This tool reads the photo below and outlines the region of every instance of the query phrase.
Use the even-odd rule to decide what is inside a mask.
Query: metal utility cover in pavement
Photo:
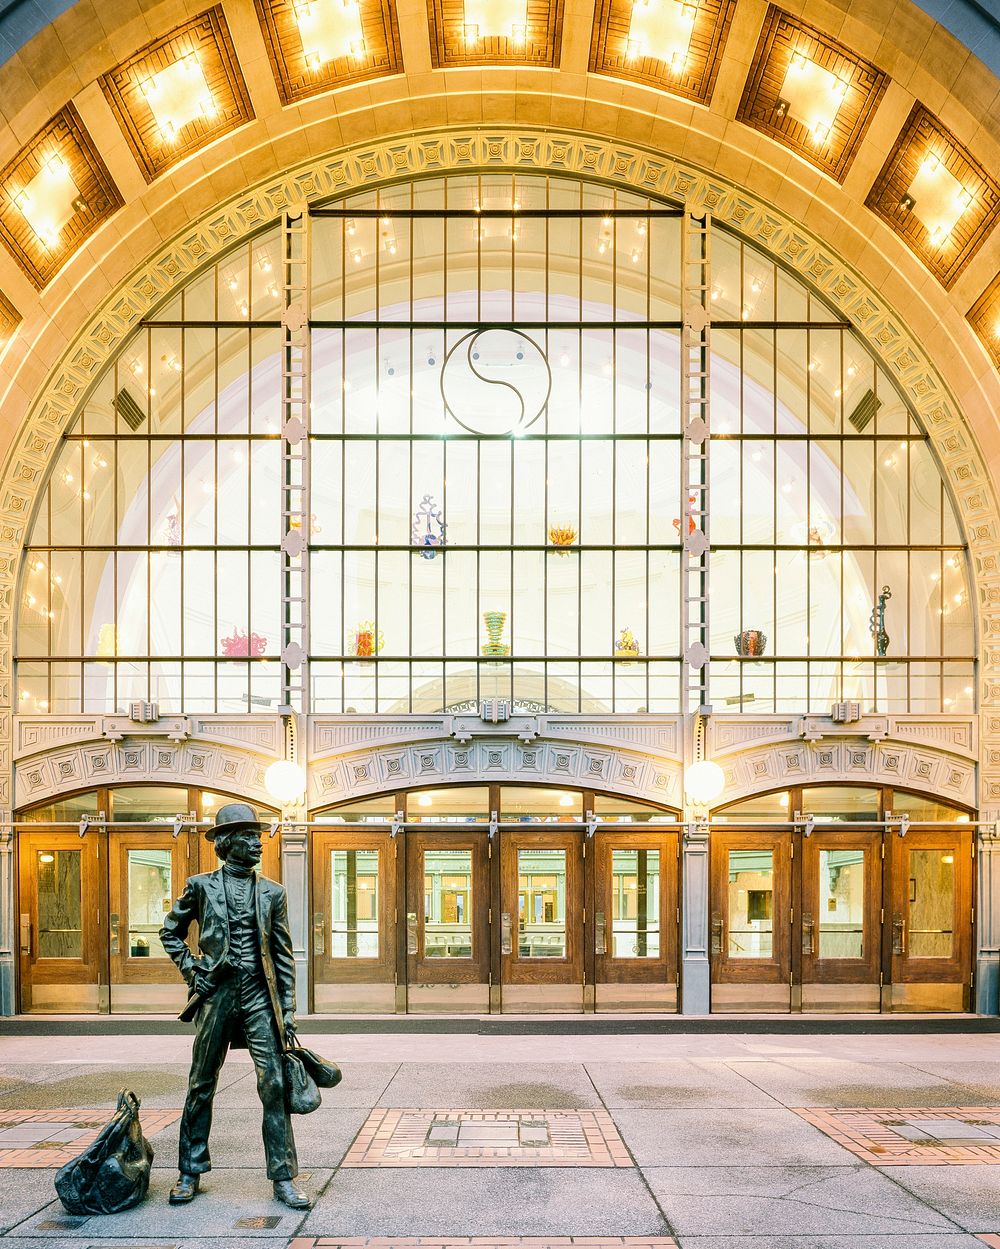
[[[269,1216],[253,1216],[244,1218],[239,1220],[234,1224],[234,1228],[240,1230],[255,1230],[274,1229],[280,1224],[282,1216],[267,1215]]]
[[[595,1110],[397,1109],[378,1108],[371,1113],[344,1159],[341,1167],[521,1167],[630,1167],[634,1165],[608,1112]]]

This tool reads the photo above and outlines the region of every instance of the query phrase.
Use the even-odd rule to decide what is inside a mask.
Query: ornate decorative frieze
[[[131,738],[124,741],[87,742],[19,760],[15,768],[15,792],[17,806],[23,807],[71,790],[136,783],[185,784],[226,792],[266,804],[272,804],[264,785],[264,774],[268,761],[245,751],[193,740],[181,743]]]
[[[426,785],[437,786],[493,781],[593,788],[678,807],[682,804],[680,763],[676,760],[659,759],[614,749],[603,749],[589,745],[539,741],[530,745],[504,738],[482,738],[464,744],[448,741],[380,746],[314,762],[310,778],[309,804],[313,807],[322,807],[368,794]]]
[[[719,760],[725,774],[725,801],[729,803],[765,791],[796,785],[831,783],[878,785],[886,784],[928,792],[962,805],[977,806],[975,762],[927,748],[886,742],[824,740],[816,743],[803,742],[767,745],[748,749],[733,757]]]

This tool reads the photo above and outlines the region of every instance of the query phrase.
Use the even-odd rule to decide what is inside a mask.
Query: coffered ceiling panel
[[[89,236],[124,203],[122,198],[72,103],[61,110],[0,173],[0,237],[35,286],[41,289]]]
[[[548,67],[558,67],[563,19],[563,0],[427,0],[432,62],[436,68],[493,64],[521,64]]]
[[[598,0],[593,31],[590,64],[590,71],[612,75],[647,84],[704,104],[709,102],[737,0],[702,0],[696,3],[685,0]]]
[[[20,314],[5,296],[0,291],[0,348],[2,348],[15,331],[21,320]]]
[[[847,173],[888,82],[888,76],[844,46],[772,5],[768,11],[737,114],[738,119],[778,140],[840,183]]]
[[[254,0],[279,92],[285,105],[363,79],[401,73],[402,65],[394,0]]]
[[[925,107],[915,104],[867,198],[866,204],[901,237],[948,289],[981,246],[996,222],[1000,205],[1000,186],[957,140]]]
[[[131,149],[148,181],[202,147],[255,117],[221,6],[216,6],[147,46],[99,80]]]
[[[973,328],[991,357],[996,367],[1000,370],[1000,273],[970,309],[967,316]]]

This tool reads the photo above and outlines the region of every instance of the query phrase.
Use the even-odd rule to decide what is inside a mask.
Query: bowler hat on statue
[[[206,831],[206,839],[210,842],[214,842],[218,835],[242,831],[262,831],[263,826],[259,820],[255,811],[248,803],[230,803],[219,808],[214,826]]]

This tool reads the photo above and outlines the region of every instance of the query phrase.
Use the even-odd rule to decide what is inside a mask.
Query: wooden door
[[[392,1013],[396,1008],[396,905],[397,843],[386,829],[369,831],[321,832],[314,833],[312,861],[312,937],[314,1010],[319,1013],[336,1012]]]
[[[94,829],[81,838],[78,833],[40,828],[19,835],[19,932],[21,1009],[25,1011],[72,1013],[107,1011],[106,902],[102,896],[101,875],[105,865],[101,851],[105,836]]]
[[[886,834],[891,847],[892,876],[891,955],[892,981],[888,1004],[895,1011],[961,1011],[969,1008],[972,936],[972,834],[970,829],[947,827],[940,829],[909,829],[904,836]]]
[[[546,830],[501,832],[500,951],[502,1009],[507,1012],[582,1010],[584,993],[583,832]]]
[[[802,897],[796,908],[801,913],[801,973],[803,1010],[832,1011],[879,1011],[880,1005],[882,866],[880,829],[853,828],[836,830],[817,829],[810,837],[802,838]]]
[[[714,829],[710,841],[711,873],[710,907],[711,927],[712,1009],[716,1011],[786,1011],[790,1010],[791,836],[786,831]]]
[[[488,840],[486,831],[426,830],[406,833],[407,870],[406,874],[407,1006],[408,1011],[488,1012],[490,955]]]
[[[168,829],[152,829],[147,825],[137,825],[132,829],[115,829],[109,833],[109,921],[108,930],[112,1012],[180,1012],[188,998],[186,986],[158,940],[164,916],[182,891],[189,872],[190,833],[182,832],[176,839]]]
[[[652,1011],[677,1010],[677,865],[678,833],[673,830],[626,831],[608,827],[595,835],[595,894],[593,932],[595,959],[595,1009]]]

